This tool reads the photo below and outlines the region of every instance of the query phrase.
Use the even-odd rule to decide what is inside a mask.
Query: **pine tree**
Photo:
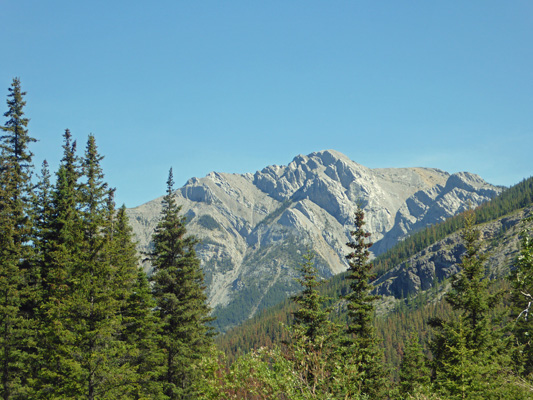
[[[400,380],[399,385],[399,391],[401,395],[415,394],[415,392],[428,386],[430,382],[431,373],[426,364],[426,360],[419,342],[418,336],[412,331],[400,364],[399,376]]]
[[[37,300],[35,286],[38,280],[38,276],[32,263],[32,254],[31,239],[32,229],[30,215],[31,202],[30,195],[31,187],[32,155],[27,146],[36,140],[29,136],[26,128],[29,120],[25,118],[23,109],[26,103],[23,98],[26,93],[21,90],[20,80],[15,77],[9,90],[7,104],[9,109],[4,115],[8,120],[1,128],[3,134],[0,138],[0,316],[0,369],[1,381],[0,394],[3,399],[24,398],[27,394],[27,381],[31,364],[29,356],[34,352],[34,323],[33,306]]]
[[[301,387],[302,392],[307,393],[316,398],[324,398],[331,394],[333,387],[331,381],[333,377],[331,373],[333,365],[338,361],[334,350],[337,330],[337,326],[330,322],[328,318],[331,308],[324,308],[323,304],[330,299],[319,293],[318,289],[321,283],[317,279],[318,272],[313,263],[314,253],[309,249],[304,256],[304,261],[300,266],[301,277],[297,280],[303,288],[302,292],[290,298],[300,307],[293,313],[294,321],[290,329],[291,339],[288,344],[289,350],[294,362],[294,370],[299,378],[297,382]]]
[[[43,170],[43,176],[38,186],[41,193],[37,201],[35,214],[40,216],[37,226],[37,236],[36,243],[39,253],[42,283],[42,303],[39,309],[39,372],[34,386],[37,398],[55,399],[60,398],[74,398],[81,390],[79,383],[79,360],[73,360],[71,353],[75,335],[72,331],[70,321],[71,300],[74,284],[73,273],[81,262],[83,236],[82,219],[80,209],[80,186],[81,168],[79,159],[76,153],[76,144],[67,128],[64,134],[63,155],[56,176],[56,182],[48,196],[47,172]],[[50,198],[48,206],[46,202],[48,197]],[[40,205],[39,198],[43,200]]]
[[[351,395],[362,393],[374,398],[383,398],[387,389],[387,378],[383,363],[383,355],[378,343],[373,326],[374,302],[380,297],[371,294],[372,286],[369,282],[375,277],[372,273],[372,265],[369,261],[369,248],[373,245],[368,240],[370,234],[364,230],[364,211],[358,206],[355,215],[355,229],[349,233],[354,239],[346,244],[352,250],[347,256],[349,267],[346,279],[350,280],[350,291],[346,298],[348,313],[348,324],[343,345],[344,351],[348,361],[347,365],[351,363],[348,389],[352,391]]]
[[[457,318],[447,321],[433,318],[429,323],[436,329],[430,345],[433,356],[433,366],[436,386],[439,390],[457,398],[502,398],[499,396],[512,396],[507,398],[525,398],[524,392],[516,385],[516,379],[513,373],[508,341],[491,319],[489,312],[501,298],[501,292],[490,296],[487,289],[488,280],[485,276],[483,263],[486,257],[481,253],[480,232],[474,227],[475,219],[474,211],[470,210],[465,213],[465,223],[462,233],[465,249],[461,262],[461,270],[452,279],[452,290],[447,294],[446,299],[458,313]]]
[[[64,155],[57,174],[57,182],[52,194],[52,211],[43,233],[47,233],[43,254],[44,263],[42,271],[44,292],[41,319],[41,366],[39,376],[35,386],[39,397],[51,399],[97,399],[130,398],[135,385],[135,368],[129,362],[128,355],[133,347],[122,339],[122,314],[126,301],[125,291],[133,287],[136,276],[136,260],[131,260],[130,265],[134,272],[128,271],[125,263],[118,263],[118,244],[113,243],[115,214],[112,192],[104,181],[100,164],[102,157],[98,153],[94,138],[89,136],[85,155],[81,163],[75,153],[75,146],[68,129],[65,133]]]
[[[138,257],[133,237],[133,231],[129,224],[124,204],[118,211],[114,220],[112,231],[112,249],[110,253],[112,260],[112,264],[116,270],[117,282],[116,281],[117,295],[122,303],[121,310],[122,321],[121,338],[128,350],[126,358],[136,373],[129,377],[129,383],[133,399],[158,399],[163,397],[161,384],[156,380],[161,369],[164,354],[157,346],[159,340],[160,322],[155,313],[156,304],[146,274],[138,266]]]
[[[300,308],[293,313],[294,317],[293,327],[312,344],[315,344],[318,338],[328,333],[328,315],[331,310],[323,308],[323,304],[329,299],[325,296],[319,294],[318,288],[321,284],[317,279],[318,272],[316,268],[313,264],[313,260],[315,256],[313,252],[309,250],[304,256],[304,261],[300,266],[300,271],[303,276],[296,281],[304,288],[301,292],[291,298]]]
[[[194,398],[193,387],[198,376],[197,365],[201,358],[209,349],[212,342],[212,334],[208,324],[212,320],[208,316],[210,310],[206,303],[207,298],[204,292],[203,275],[193,246],[198,242],[194,237],[186,236],[185,218],[179,216],[180,208],[176,203],[173,194],[173,177],[171,168],[167,184],[167,192],[163,199],[162,217],[156,228],[153,238],[154,249],[151,255],[153,270],[152,279],[154,283],[153,292],[156,299],[162,324],[161,346],[166,353],[166,360],[162,377],[164,392],[170,399]]]

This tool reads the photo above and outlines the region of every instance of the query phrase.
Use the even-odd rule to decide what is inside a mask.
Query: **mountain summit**
[[[233,174],[212,172],[202,178],[192,178],[182,187],[175,192],[176,198],[188,220],[187,230],[202,240],[197,249],[206,278],[208,295],[220,328],[224,330],[252,316],[259,310],[274,304],[297,290],[295,267],[301,262],[307,246],[317,253],[316,261],[323,278],[346,270],[346,246],[356,205],[360,204],[365,213],[366,227],[374,244],[371,249],[376,255],[388,249],[411,232],[439,222],[466,209],[469,203],[474,207],[500,193],[502,189],[487,183],[477,175],[465,172],[453,174],[430,168],[394,168],[370,169],[355,162],[335,150],[325,150],[307,155],[298,155],[286,166],[269,166],[253,174]],[[142,252],[149,249],[151,236],[158,220],[161,207],[161,197],[127,211]]]

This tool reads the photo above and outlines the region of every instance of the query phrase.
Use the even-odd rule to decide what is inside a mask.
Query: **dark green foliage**
[[[7,102],[8,110],[4,115],[7,119],[5,125],[1,127],[3,134],[0,138],[0,381],[0,396],[5,399],[27,398],[27,381],[33,372],[31,368],[31,358],[34,354],[34,345],[35,333],[33,321],[33,307],[37,300],[38,293],[35,289],[38,279],[38,273],[31,262],[33,249],[31,245],[32,234],[31,215],[31,187],[32,155],[27,146],[36,140],[28,135],[27,127],[28,119],[24,117],[23,109],[25,105],[19,79],[15,77],[10,88]]]
[[[112,241],[109,253],[116,276],[116,290],[115,295],[121,303],[120,313],[121,317],[120,340],[124,342],[127,351],[124,356],[134,373],[130,373],[125,383],[129,385],[132,399],[142,399],[146,398],[155,399],[163,398],[161,384],[158,380],[164,357],[162,350],[158,347],[160,324],[155,311],[156,306],[146,274],[137,267],[139,261],[133,238],[133,233],[129,224],[124,204],[112,218]]]
[[[448,235],[457,231],[462,228],[462,215],[458,215],[448,219],[441,223],[426,228],[418,232],[412,234],[404,240],[396,244],[393,248],[378,256],[374,263],[376,273],[379,276],[433,243],[444,238]],[[529,205],[533,202],[533,176],[505,190],[498,196],[474,209],[475,219],[478,223],[482,223],[494,220]]]
[[[194,250],[197,240],[186,235],[185,221],[173,199],[170,173],[161,222],[155,232],[153,289],[140,269],[125,207],[115,211],[113,191],[106,186],[94,137],[90,135],[83,160],[76,157],[76,145],[67,129],[64,136],[63,156],[53,184],[46,161],[35,186],[31,184],[32,158],[28,145],[35,140],[28,135],[20,81],[14,78],[8,99],[7,119],[0,140],[0,397],[4,399],[83,399],[256,398],[302,399],[313,398],[387,398],[387,380],[378,336],[382,337],[387,359],[399,365],[400,393],[417,398],[530,399],[533,358],[529,312],[533,294],[533,246],[527,224],[522,232],[521,251],[511,278],[513,289],[513,334],[502,334],[500,294],[501,281],[491,286],[485,276],[484,260],[472,213],[466,215],[467,224],[463,232],[465,247],[461,273],[451,279],[452,291],[445,297],[447,302],[432,302],[441,295],[438,288],[405,300],[386,318],[373,319],[375,297],[371,293],[372,266],[368,261],[368,234],[363,231],[364,216],[361,210],[357,212],[348,272],[318,284],[316,263],[309,252],[301,266],[303,291],[290,302],[266,311],[226,335],[226,346],[232,353],[230,360],[254,347],[269,346],[239,359],[228,369],[213,349],[202,271]],[[532,203],[533,183],[530,177],[474,212],[478,221],[485,221]],[[461,220],[456,218],[413,236],[379,259],[378,270],[388,267],[457,228]],[[254,253],[256,265],[288,251],[287,266],[295,266],[299,256],[294,238],[290,237],[282,246]],[[428,336],[427,314],[439,315],[432,323],[437,329],[430,343],[433,354],[433,381],[431,385],[420,340]],[[267,307],[293,288],[288,282],[273,286],[259,303],[259,308]],[[329,319],[346,322],[346,335],[337,340],[336,327]],[[219,229],[217,222],[205,216],[196,221],[209,229]],[[291,204],[287,202],[267,218],[275,219]],[[286,341],[285,353],[277,350],[274,342]],[[420,332],[407,341],[407,328]],[[348,313],[344,316],[341,298],[346,298]],[[290,337],[281,325],[294,325]],[[246,293],[253,297],[258,291],[251,285]]]
[[[33,386],[36,398],[85,398],[89,399],[134,398],[140,379],[136,371],[140,366],[138,345],[124,338],[125,322],[133,323],[125,316],[138,306],[130,297],[137,280],[137,258],[124,210],[116,215],[112,198],[113,191],[107,188],[100,165],[102,157],[98,154],[94,138],[90,135],[83,161],[79,161],[68,129],[65,133],[64,155],[59,168],[55,187],[52,192],[48,212],[43,215],[39,223],[38,238],[43,291],[39,317],[39,373]],[[44,198],[46,179],[42,179],[40,198]],[[150,313],[151,305],[147,303],[145,315]],[[136,323],[143,323],[139,317]]]
[[[349,265],[347,277],[351,290],[346,297],[349,322],[347,333],[356,337],[369,337],[373,336],[373,328],[372,324],[373,312],[373,302],[379,298],[379,296],[371,294],[372,286],[370,282],[375,276],[372,272],[372,265],[369,261],[370,254],[368,250],[373,244],[367,241],[370,235],[369,233],[364,231],[364,212],[358,207],[355,217],[355,229],[350,233],[354,240],[346,244],[353,251],[347,255]]]
[[[179,215],[180,207],[176,205],[173,193],[173,183],[172,170],[170,170],[167,186],[167,193],[163,200],[162,218],[157,226],[153,237],[154,249],[151,255],[152,264],[154,268],[152,279],[154,283],[153,292],[157,302],[162,328],[160,345],[166,353],[166,360],[161,378],[165,395],[172,399],[189,398],[194,395],[194,387],[199,376],[197,366],[202,356],[206,354],[212,342],[212,334],[207,325],[211,320],[208,316],[210,311],[206,303],[207,298],[204,292],[203,275],[194,248],[196,241],[194,237],[186,236],[185,219]]]
[[[78,210],[80,166],[75,153],[76,145],[67,129],[64,135],[63,156],[58,172],[55,186],[48,196],[47,171],[43,171],[39,189],[41,198],[50,198],[48,204],[43,203],[37,206],[36,214],[40,211],[49,211],[41,214],[37,232],[37,245],[41,269],[42,302],[39,311],[39,369],[35,384],[36,396],[46,398],[57,398],[74,390],[67,381],[75,374],[76,365],[68,360],[70,332],[64,322],[65,315],[68,311],[68,303],[72,288],[70,275],[80,257],[82,236],[81,225],[81,217]]]
[[[143,271],[139,270],[135,281],[127,298],[122,315],[122,339],[128,344],[129,350],[127,356],[129,364],[134,368],[135,375],[130,378],[132,399],[164,399],[162,387],[162,382],[158,379],[162,372],[162,367],[164,360],[164,353],[159,346],[160,334],[160,321],[155,311],[156,304],[153,298],[147,276]]]
[[[462,232],[465,249],[462,259],[460,272],[452,278],[452,290],[446,295],[446,300],[458,313],[457,318],[447,321],[438,318],[431,321],[436,330],[431,346],[435,381],[438,389],[453,398],[497,398],[501,388],[515,379],[512,370],[512,364],[507,341],[498,327],[497,322],[491,320],[490,310],[496,306],[501,298],[501,293],[490,295],[488,289],[488,281],[485,277],[485,270],[483,264],[485,257],[482,253],[479,232],[474,226],[474,213],[470,211],[465,214],[465,225]]]
[[[429,385],[430,381],[430,371],[426,364],[426,359],[416,333],[412,332],[406,346],[402,360],[400,364],[399,375],[400,382],[399,391],[401,395],[414,394],[416,391]]]
[[[323,305],[328,299],[319,293],[318,288],[321,284],[317,279],[318,272],[313,263],[314,254],[309,250],[304,256],[304,261],[300,266],[301,278],[296,279],[303,288],[301,292],[290,299],[299,306],[298,310],[293,313],[294,317],[293,327],[313,345],[318,337],[323,336],[328,333],[328,316],[332,309],[324,309]]]
[[[481,244],[479,238],[480,234],[478,230],[474,228],[475,220],[474,212],[470,211],[465,214],[465,225],[462,233],[462,237],[465,247],[465,252],[462,257],[461,268],[460,272],[452,277],[452,290],[447,294],[446,299],[452,306],[455,310],[459,310],[464,321],[468,324],[470,337],[471,347],[477,347],[486,345],[486,336],[488,331],[489,317],[489,308],[494,307],[497,303],[501,295],[489,295],[487,289],[489,279],[485,279],[485,270],[484,263],[487,257],[480,251]]]
[[[512,272],[510,279],[512,286],[512,314],[514,322],[513,328],[513,332],[520,347],[520,356],[518,362],[524,367],[523,374],[527,376],[533,373],[533,342],[532,344],[533,330],[532,317],[530,314],[533,301],[533,241],[531,231],[531,223],[533,219],[530,217],[525,220],[521,234],[521,240],[520,253],[515,262],[516,267]]]
[[[304,256],[304,261],[300,266],[301,277],[297,281],[304,288],[301,292],[290,299],[299,307],[293,314],[294,318],[290,331],[290,339],[287,352],[294,363],[294,369],[297,373],[298,378],[297,382],[301,387],[302,392],[308,392],[319,398],[331,396],[334,388],[334,373],[337,357],[336,347],[338,336],[338,327],[330,322],[328,318],[331,308],[324,308],[323,304],[328,299],[317,291],[321,283],[317,280],[318,270],[313,264],[314,254],[309,250]]]
[[[365,394],[373,398],[384,398],[387,387],[387,378],[383,363],[383,354],[378,344],[373,325],[374,307],[373,302],[377,300],[378,296],[371,294],[372,286],[369,281],[374,277],[372,273],[372,265],[369,261],[370,254],[368,250],[372,243],[368,241],[370,234],[364,230],[364,212],[358,206],[355,216],[355,229],[350,232],[353,240],[346,244],[353,251],[347,255],[349,265],[346,278],[349,282],[350,292],[346,295],[348,324],[346,330],[346,335],[343,341],[342,356],[347,359],[347,368],[352,371],[346,387],[347,395]]]

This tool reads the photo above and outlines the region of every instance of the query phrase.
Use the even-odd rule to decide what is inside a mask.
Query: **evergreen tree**
[[[78,360],[73,360],[71,352],[75,335],[72,331],[70,321],[71,298],[74,284],[73,273],[81,262],[83,236],[82,219],[80,209],[80,187],[81,167],[76,152],[76,144],[67,128],[64,134],[63,155],[56,176],[56,183],[51,189],[49,211],[45,212],[48,207],[45,203],[37,204],[36,215],[42,210],[41,218],[37,225],[37,238],[36,242],[39,252],[43,292],[39,316],[39,372],[35,385],[36,397],[49,399],[72,398],[81,391],[77,380],[79,369]],[[43,170],[43,176],[39,185],[42,200],[47,198],[47,172]]]
[[[302,277],[296,280],[302,285],[303,291],[291,298],[299,307],[293,314],[295,320],[290,330],[291,338],[289,345],[289,352],[293,359],[295,372],[298,377],[297,382],[303,392],[315,398],[323,398],[330,396],[333,388],[332,382],[332,367],[338,361],[334,350],[337,330],[335,325],[329,321],[328,316],[332,308],[324,308],[323,304],[329,299],[325,296],[321,295],[318,290],[320,283],[317,279],[318,272],[313,263],[314,253],[310,249],[304,256],[304,262],[300,266]]]
[[[531,222],[533,218],[529,217],[524,220],[521,235],[521,240],[520,253],[515,262],[515,269],[511,272],[513,313],[514,321],[513,332],[520,347],[522,356],[519,359],[519,363],[523,368],[523,374],[527,376],[533,373],[533,346],[532,339],[533,335],[531,309],[533,302],[533,241],[531,231]]]
[[[401,395],[413,394],[419,390],[423,389],[429,385],[431,373],[426,364],[426,360],[419,342],[418,336],[412,331],[400,365],[399,376],[400,380],[399,387],[399,391]]]
[[[27,396],[27,380],[30,376],[30,356],[34,351],[34,323],[33,306],[36,301],[35,285],[39,279],[32,262],[31,236],[32,232],[30,215],[31,201],[30,197],[31,185],[32,155],[27,146],[36,140],[29,136],[26,128],[29,120],[25,118],[23,109],[26,104],[22,97],[27,93],[22,92],[19,79],[15,77],[9,90],[7,103],[8,110],[4,115],[8,120],[1,128],[3,134],[0,138],[0,369],[1,381],[0,394],[3,399],[23,398]]]
[[[38,182],[34,190],[32,201],[33,238],[35,253],[35,263],[39,266],[40,278],[43,279],[43,272],[47,263],[44,257],[49,255],[49,242],[51,237],[49,224],[52,218],[52,190],[51,179],[48,162],[44,159],[42,166]]]
[[[162,217],[156,228],[153,238],[154,249],[150,256],[153,268],[153,292],[156,299],[162,325],[161,346],[167,354],[162,377],[164,392],[170,399],[183,399],[194,398],[193,388],[199,376],[197,366],[201,358],[210,348],[212,341],[211,329],[206,325],[212,320],[208,315],[210,310],[206,303],[207,298],[204,292],[203,275],[193,246],[198,242],[194,237],[186,236],[185,218],[179,216],[180,208],[176,203],[173,194],[173,177],[171,168],[167,184],[167,192],[163,199]]]
[[[447,294],[446,299],[458,313],[457,318],[447,321],[440,319],[434,319],[429,322],[436,330],[430,346],[433,354],[433,365],[436,385],[439,390],[455,398],[500,398],[513,392],[512,398],[524,398],[525,394],[516,384],[516,379],[513,373],[511,358],[509,354],[509,342],[491,319],[489,312],[501,298],[501,292],[490,296],[487,289],[488,281],[484,274],[485,270],[483,264],[485,257],[481,252],[480,233],[474,226],[475,216],[471,210],[465,214],[465,223],[462,234],[465,250],[461,263],[461,270],[452,279],[452,290]]]
[[[304,263],[300,264],[300,271],[303,276],[296,281],[303,287],[303,291],[291,298],[299,307],[297,311],[293,312],[294,320],[293,326],[297,333],[306,338],[311,344],[315,344],[318,338],[328,334],[328,315],[331,310],[323,308],[323,304],[329,299],[325,296],[322,296],[318,290],[320,283],[317,279],[318,272],[316,268],[313,264],[313,260],[315,256],[313,252],[309,250],[304,256]]]
[[[57,182],[52,194],[52,211],[44,233],[49,235],[43,247],[43,285],[44,289],[41,323],[41,369],[36,385],[38,397],[52,399],[99,399],[130,398],[135,385],[135,367],[130,364],[128,355],[133,347],[122,339],[122,314],[126,301],[125,291],[133,287],[136,276],[136,260],[132,259],[130,266],[135,272],[128,271],[125,263],[118,265],[118,244],[113,243],[114,231],[114,205],[111,192],[103,180],[103,174],[100,164],[102,158],[98,153],[93,135],[89,137],[85,154],[81,164],[75,153],[75,146],[68,129],[65,133],[64,155],[57,174]]]
[[[468,327],[468,334],[469,346],[472,348],[485,346],[490,339],[487,335],[491,332],[489,310],[495,306],[501,298],[501,292],[490,296],[487,289],[489,280],[485,278],[485,270],[484,263],[487,257],[481,252],[480,231],[474,228],[475,220],[475,213],[471,210],[465,213],[465,225],[462,233],[462,237],[465,247],[465,252],[462,258],[460,272],[452,277],[452,290],[446,295],[446,300],[456,310],[460,311],[461,315]]]
[[[122,290],[119,286],[125,282],[115,268],[109,255],[112,250],[112,241],[109,237],[109,202],[110,190],[105,182],[100,163],[103,158],[97,151],[94,137],[90,134],[82,166],[84,181],[80,188],[83,235],[80,262],[72,272],[72,295],[70,299],[70,329],[75,336],[72,352],[80,367],[79,384],[82,390],[80,395],[90,400],[113,398],[119,395],[123,398],[128,398],[127,394],[130,389],[128,385],[132,372],[132,367],[124,360],[129,348],[120,340],[121,322]]]
[[[369,248],[373,245],[368,240],[370,234],[364,230],[364,211],[358,206],[355,215],[355,229],[349,233],[354,239],[346,244],[352,250],[347,256],[349,266],[346,278],[350,281],[350,291],[346,298],[348,313],[348,324],[343,346],[348,367],[350,371],[348,378],[347,390],[351,391],[350,395],[361,393],[374,398],[383,398],[387,389],[387,379],[383,361],[383,355],[378,343],[373,326],[374,302],[380,297],[371,294],[372,286],[369,281],[374,278],[372,271],[372,265],[369,261]]]
[[[117,295],[123,304],[121,312],[122,316],[121,338],[128,348],[127,359],[135,372],[129,379],[133,399],[158,399],[163,398],[161,383],[156,379],[160,373],[164,355],[158,346],[160,326],[160,322],[154,310],[156,306],[146,274],[138,266],[138,258],[133,237],[133,232],[129,224],[124,204],[117,212],[112,232],[112,248],[110,252],[112,259],[112,264],[116,270],[117,282]]]

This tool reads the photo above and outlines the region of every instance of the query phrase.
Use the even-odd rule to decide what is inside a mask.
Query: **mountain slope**
[[[459,270],[459,263],[464,250],[458,226],[455,231],[415,253],[373,282],[375,288],[374,293],[383,296],[376,304],[377,317],[375,322],[379,333],[384,341],[385,352],[388,361],[398,364],[400,359],[404,341],[409,337],[409,332],[413,330],[426,338],[428,318],[438,316],[443,317],[451,312],[451,308],[442,300],[444,295],[450,288],[449,278]],[[533,178],[516,186],[526,187],[529,206],[517,209],[514,205],[507,205],[507,213],[503,208],[496,213],[504,215],[477,225],[481,233],[483,250],[488,256],[485,266],[494,290],[508,286],[506,279],[519,251],[519,233],[524,227],[521,221],[533,215]],[[286,332],[279,323],[290,324],[291,314],[296,308],[291,301],[287,300],[265,311],[217,338],[218,347],[225,352],[231,360],[253,348],[279,343],[286,338]],[[336,310],[336,317],[343,318],[342,298],[348,291],[348,283],[344,279],[344,274],[340,274],[325,282],[321,288],[321,293],[331,298]],[[483,219],[483,213],[493,214],[502,204],[501,199],[509,196],[500,196],[482,208],[476,209],[476,219]],[[383,258],[397,259],[395,246]],[[516,194],[513,187],[504,194]],[[429,229],[419,233],[430,236]]]
[[[297,289],[294,269],[308,245],[317,253],[317,262],[321,275],[326,278],[346,270],[345,247],[357,202],[362,206],[366,214],[367,226],[375,243],[372,249],[376,255],[388,249],[411,232],[441,221],[464,210],[469,202],[475,206],[497,195],[502,189],[488,184],[476,175],[465,173],[450,174],[436,169],[427,168],[369,169],[350,160],[339,152],[329,150],[296,157],[286,166],[269,166],[253,174],[231,174],[212,172],[202,179],[192,178],[176,192],[176,198],[188,220],[188,231],[203,240],[197,248],[206,278],[209,299],[218,319],[218,327],[223,330],[253,316],[257,311],[277,303]],[[141,251],[147,250],[161,209],[160,198],[128,211]]]

